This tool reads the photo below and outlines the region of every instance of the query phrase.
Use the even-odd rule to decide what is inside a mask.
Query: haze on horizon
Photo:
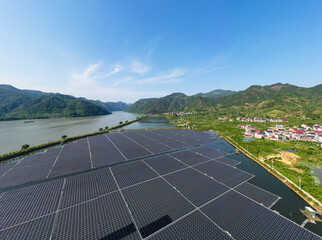
[[[133,102],[141,98],[158,97],[175,92],[190,94],[210,91],[215,89],[242,90],[252,85],[267,85],[279,82],[305,87],[311,87],[321,83],[322,69],[322,2],[317,0],[309,1],[162,1],[69,1],[13,0],[0,2],[0,84],[10,84],[19,88],[55,92],[105,101],[118,101]]]

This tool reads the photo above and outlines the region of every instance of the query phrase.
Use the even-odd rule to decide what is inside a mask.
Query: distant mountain
[[[228,96],[233,94],[237,92],[229,90],[228,90],[216,89],[218,90],[214,90],[207,93],[199,93],[194,96],[199,96],[211,98],[218,98],[224,96]]]
[[[95,104],[100,106],[109,111],[122,111],[128,108],[128,107],[132,105],[121,101],[115,102],[103,102],[99,100],[88,100],[91,102]]]
[[[322,118],[322,86],[321,84],[311,88],[298,87],[293,85],[277,83],[269,86],[261,86],[255,85],[248,88],[246,90],[233,93],[229,92],[221,92],[230,96],[222,96],[215,99],[211,93],[219,90],[208,93],[210,97],[203,97],[207,94],[198,94],[190,97],[180,93],[176,93],[165,97],[153,99],[142,99],[134,103],[127,111],[141,113],[157,113],[185,111],[199,111],[204,110],[213,111],[217,113],[243,115],[250,114],[254,116],[265,117],[288,117],[311,118],[315,119]]]
[[[238,92],[230,96],[221,97],[217,99],[217,106],[220,109],[234,111],[238,111],[242,113],[249,113],[257,115],[275,117],[279,116],[281,117],[322,118],[322,84],[309,88],[300,87],[288,84],[277,83],[272,85],[264,86],[254,85],[243,91]]]
[[[214,100],[210,98],[206,98],[199,96],[188,96],[182,93],[173,93],[173,94],[160,98],[142,99],[136,102],[127,109],[125,110],[129,112],[144,113],[153,113],[151,114],[169,112],[187,111],[204,110],[211,109],[214,104]]]
[[[27,119],[61,117],[73,117],[90,116],[111,114],[111,112],[97,105],[79,98],[60,94],[46,93],[38,91],[28,90],[21,90],[9,85],[0,85],[0,120]]]

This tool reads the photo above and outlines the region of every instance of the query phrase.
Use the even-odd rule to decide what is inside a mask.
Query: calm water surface
[[[23,144],[37,145],[51,141],[60,139],[62,135],[73,136],[89,133],[96,131],[100,128],[107,126],[111,127],[117,125],[120,121],[133,120],[142,115],[140,114],[136,114],[119,111],[109,115],[89,117],[73,118],[40,119],[32,120],[35,122],[29,123],[23,123],[27,120],[9,121],[0,121],[0,154],[11,152],[20,149]]]

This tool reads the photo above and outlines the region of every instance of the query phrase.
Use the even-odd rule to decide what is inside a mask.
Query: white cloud
[[[139,62],[134,60],[133,62],[132,60],[131,69],[132,71],[141,75],[142,75],[150,71],[150,67]]]
[[[210,62],[210,63],[200,68],[195,70],[193,73],[196,75],[206,74],[220,70],[222,70],[228,68],[228,66],[225,66],[221,64],[228,58],[228,56],[220,55],[216,57]]]
[[[121,71],[122,67],[123,66],[117,65],[113,65],[113,70],[110,71],[105,73],[98,70],[102,67],[102,63],[97,63],[95,64],[90,64],[80,73],[73,73],[69,75],[69,79],[68,83],[70,86],[77,87],[85,87],[98,84],[98,80],[110,77],[112,75],[117,73]]]
[[[136,84],[156,83],[166,83],[175,82],[179,82],[182,80],[177,77],[183,76],[186,72],[187,71],[183,68],[174,68],[169,71],[164,73],[161,73],[156,76],[148,78],[146,78],[135,81]]]

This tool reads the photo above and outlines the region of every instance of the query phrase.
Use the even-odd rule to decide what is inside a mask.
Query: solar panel
[[[235,188],[235,190],[251,198],[256,201],[256,202],[261,203],[267,207],[272,207],[272,205],[276,203],[276,202],[281,198],[265,190],[251,184],[247,182],[244,183]]]
[[[1,215],[0,222],[0,229],[6,228],[19,223],[54,212],[57,208],[63,183],[63,180],[59,180],[32,186],[19,189],[11,191],[4,193],[0,200],[0,211]]]
[[[123,161],[126,160],[124,157],[105,135],[99,135],[101,136],[90,137],[88,138],[89,142],[91,155],[94,169],[96,167],[97,167]]]
[[[143,162],[141,161],[135,161],[137,162],[128,163],[112,167],[111,168],[112,171],[120,187],[121,188],[129,186],[158,176],[154,171]]]
[[[81,139],[74,143],[69,143],[65,145],[64,146],[55,164],[52,168],[50,172],[49,177],[53,177],[84,170],[92,168],[91,167],[90,157],[89,150],[87,140],[88,139]]]
[[[190,169],[185,169],[166,176],[164,178],[181,193],[186,197],[194,204],[197,206],[199,206],[218,196],[229,189],[229,188],[220,183],[217,182],[193,169],[189,168]]]
[[[255,176],[251,174],[239,169],[214,161],[210,161],[210,162],[203,163],[194,167],[196,169],[197,169],[202,172],[207,174],[207,175],[212,177],[218,181],[227,185],[230,187],[234,187],[239,184],[252,178]]]
[[[157,172],[161,175],[168,173],[187,167],[187,166],[178,161],[171,157],[167,155],[163,155],[157,157],[145,159],[144,162],[145,162],[150,166]]]
[[[17,225],[17,226],[0,231],[0,239],[10,240],[25,239],[41,240],[46,239],[50,239],[50,236],[54,220],[55,214],[51,214],[25,223]]]
[[[226,164],[230,166],[235,166],[241,163],[228,157],[218,157],[220,158],[216,158],[215,161],[216,161]]]
[[[23,167],[19,167],[19,164],[17,165],[0,178],[0,188],[4,188],[21,184],[35,181],[40,180],[46,178],[46,176],[48,172],[51,167],[52,163],[48,163],[44,163],[35,165],[28,165]]]
[[[230,191],[219,198],[208,204],[201,209],[208,216],[223,229],[227,231],[236,239],[282,239],[281,236],[293,236],[294,231],[305,232],[309,237],[304,239],[310,239],[315,235],[302,228],[298,225],[255,202],[245,197],[234,191]]]
[[[200,147],[191,149],[191,151],[198,153],[212,159],[214,158],[218,158],[218,157],[226,155],[227,153],[222,151],[211,148],[205,147],[206,146],[202,146]]]
[[[0,176],[2,176],[4,174],[11,168],[16,164],[18,163],[15,161],[12,162],[4,163],[0,164]]]
[[[194,208],[189,202],[174,189],[162,179],[158,178],[153,180],[122,190],[127,203],[136,223],[143,237],[146,237],[158,230],[169,224],[180,217],[193,210]]]
[[[97,197],[104,194],[117,190],[117,187],[109,169],[100,170],[84,174],[66,178],[66,181],[62,201],[61,208],[65,208]]]
[[[209,159],[203,156],[197,154],[188,150],[183,150],[185,151],[182,151],[170,154],[172,156],[177,159],[178,159],[183,162],[191,166],[192,165],[198,164],[209,160]]]
[[[111,135],[109,134],[107,134],[107,136],[117,147],[127,159],[139,158],[140,157],[151,155],[151,152],[148,151],[136,143],[132,141],[126,137],[119,133],[115,133]]]
[[[207,218],[198,211],[195,211],[182,219],[161,231],[156,234],[148,239],[154,240],[158,240],[158,239],[162,240],[167,239],[175,240],[179,240],[186,239],[184,240],[207,239],[219,239],[217,240],[231,239],[228,234],[224,232]]]
[[[119,192],[115,192],[88,202],[69,208],[63,210],[58,213],[57,222],[53,235],[53,239],[140,239],[132,221],[131,217]]]

